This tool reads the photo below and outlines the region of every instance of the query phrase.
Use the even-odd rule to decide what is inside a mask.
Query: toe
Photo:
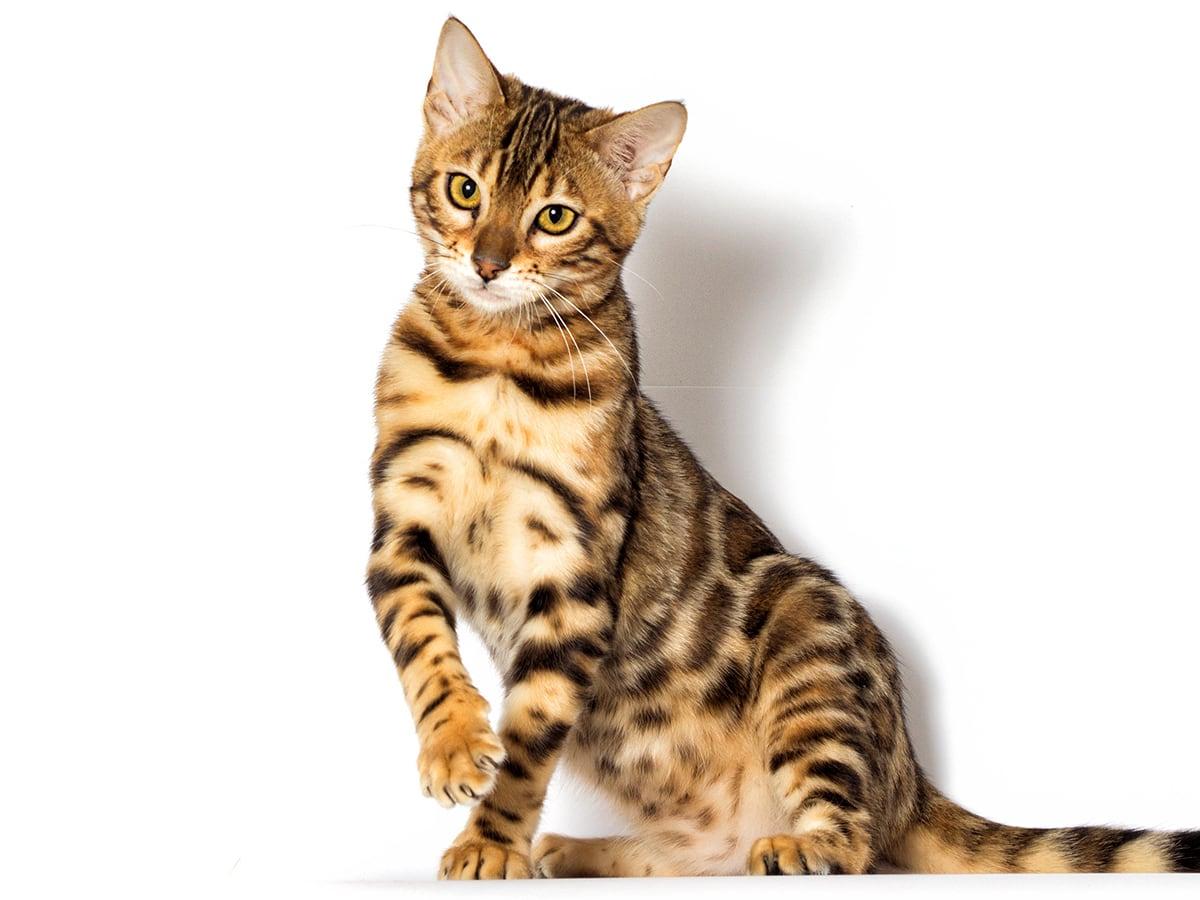
[[[530,877],[529,863],[526,857],[501,845],[489,842],[473,841],[451,847],[443,857],[438,877],[443,880],[482,880],[526,878]]]
[[[504,748],[485,722],[483,727],[464,727],[451,732],[449,727],[443,729],[437,740],[424,745],[418,761],[423,793],[431,797],[444,807],[459,805],[473,805],[490,793],[494,786],[498,771],[505,757]]]
[[[774,859],[773,847],[769,838],[761,838],[752,845],[748,862],[748,874],[761,876],[769,874],[769,868],[773,865]]]
[[[747,866],[748,875],[785,875],[806,874],[807,870],[801,839],[790,835],[779,835],[758,839],[752,846]]]
[[[508,854],[503,848],[496,846],[487,846],[480,851],[480,864],[477,877],[481,879],[499,879],[504,878]]]
[[[508,879],[527,879],[531,877],[531,872],[528,860],[524,857],[515,853],[509,853],[506,860],[504,877]]]
[[[541,878],[555,878],[554,860],[558,855],[564,841],[562,836],[555,834],[547,834],[540,837],[536,843],[532,855],[534,876]]]
[[[777,839],[774,843],[778,871],[773,874],[781,874],[790,875],[803,874],[807,871],[797,842],[793,840],[783,841]]]

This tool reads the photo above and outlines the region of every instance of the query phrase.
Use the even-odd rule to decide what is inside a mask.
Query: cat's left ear
[[[681,103],[669,101],[651,105],[622,115],[586,133],[603,161],[619,175],[631,202],[647,203],[663,181],[686,128],[687,112]]]
[[[424,104],[425,119],[429,132],[436,136],[452,130],[479,113],[482,108],[492,104],[505,102],[499,75],[468,28],[456,18],[450,17],[442,27],[432,74]]]

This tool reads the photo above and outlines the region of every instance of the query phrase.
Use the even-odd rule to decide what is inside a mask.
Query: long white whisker
[[[372,223],[364,223],[350,227],[356,228],[377,228],[402,232],[413,235],[449,250],[453,249],[439,240],[414,230],[396,226]]]
[[[597,253],[600,257],[641,281],[652,289],[658,296],[660,300],[666,301],[667,299],[660,289],[646,278],[620,262],[602,253]],[[548,273],[542,273],[553,277],[573,282],[577,280],[555,273]]]
[[[544,285],[566,303],[588,322],[604,339],[608,344],[614,354],[621,363],[632,380],[634,376],[630,367],[615,345],[603,330],[585,313],[569,299],[549,285]]]
[[[584,373],[588,392],[589,403],[593,402],[592,390],[590,383],[590,377],[586,363],[586,359],[585,355],[579,346],[571,328],[560,313],[559,317],[563,324],[579,356]],[[555,289],[547,285],[546,288],[561,298],[565,300]]]
[[[549,311],[552,318],[559,330],[564,340],[564,345],[568,355],[568,360],[571,368],[573,391],[573,398],[577,396],[577,389],[576,374],[571,347],[567,344],[568,334],[568,330],[563,319],[551,305],[543,293],[541,297],[543,304]]]
[[[540,294],[538,298],[545,306],[550,313],[563,338],[571,369],[573,392],[573,397],[577,395],[577,388],[575,370],[573,359],[570,346],[567,341],[566,335],[555,311],[546,299],[544,294]]]
[[[588,395],[589,403],[593,402],[589,371],[587,367],[585,355],[579,346],[570,324],[566,320],[564,315],[555,309],[555,312],[563,326],[564,330],[574,346],[577,354],[580,358],[580,363],[584,373]]]
[[[575,378],[575,358],[571,354],[571,346],[566,341],[566,336],[570,330],[569,326],[564,322],[563,317],[558,315],[558,310],[550,305],[550,300],[546,300],[546,294],[541,294],[540,300],[550,312],[550,316],[558,327],[559,334],[563,336],[563,345],[566,349],[566,359],[571,365],[571,398],[579,396]],[[571,335],[571,340],[575,340],[575,336]],[[580,362],[584,361],[581,357]]]

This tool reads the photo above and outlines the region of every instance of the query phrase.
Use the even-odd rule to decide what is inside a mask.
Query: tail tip
[[[1200,831],[1186,831],[1177,833],[1174,837],[1172,848],[1172,861],[1177,872],[1188,872],[1195,873],[1200,872]]]

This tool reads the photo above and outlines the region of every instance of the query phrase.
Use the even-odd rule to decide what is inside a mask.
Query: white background
[[[455,6],[501,69],[595,103],[626,109],[673,97],[688,102],[691,126],[629,266],[657,286],[629,282],[640,319],[646,387],[719,478],[759,510],[789,546],[833,567],[877,616],[905,663],[915,743],[936,782],[971,809],[1012,824],[1200,827],[1197,688],[1200,326],[1200,65],[1195,8],[1185,3],[742,3],[723,11],[645,3],[461,3]],[[253,886],[375,884],[428,877],[463,820],[418,795],[412,725],[361,585],[370,525],[371,386],[380,348],[420,264],[407,206],[408,174],[442,8],[396,3],[29,3],[6,3],[0,17],[0,313],[3,744],[0,880],[130,882]],[[548,801],[547,827],[582,834],[618,827],[597,799],[561,783]],[[468,663],[498,700],[484,656],[468,638]]]

